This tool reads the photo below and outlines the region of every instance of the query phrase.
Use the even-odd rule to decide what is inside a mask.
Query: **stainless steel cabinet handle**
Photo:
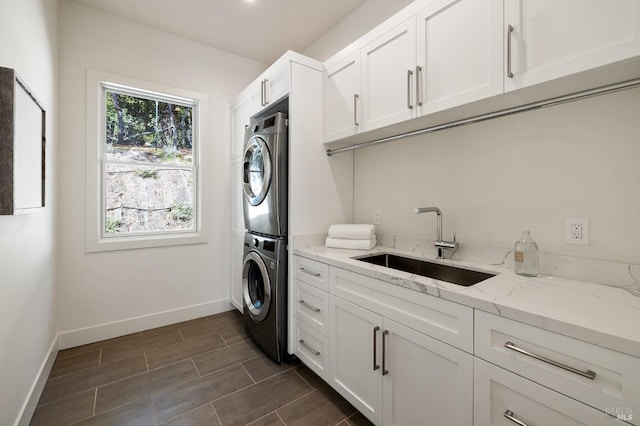
[[[311,275],[315,277],[319,277],[322,275],[319,273],[309,271],[302,267],[299,267],[298,270],[309,275]]]
[[[532,353],[518,347],[512,342],[507,342],[503,345],[509,349],[519,353],[533,358],[540,361],[544,362],[587,378],[593,380],[595,379],[596,373],[592,371],[588,370],[586,372],[566,365],[538,355]]]
[[[268,94],[267,92],[269,80],[268,79],[264,79],[263,81],[264,85],[264,106],[268,105],[269,103]]]
[[[528,426],[527,424],[521,421],[514,417],[514,413],[510,410],[506,410],[504,414],[504,417],[510,420],[520,426]]]
[[[380,367],[377,363],[377,359],[376,355],[377,349],[377,332],[381,329],[379,328],[381,327],[377,326],[373,328],[373,369],[374,371],[380,368]]]
[[[422,83],[422,67],[417,65],[416,70],[416,101],[418,106],[422,106],[423,103],[422,98],[422,91],[421,87]]]
[[[299,304],[311,310],[316,313],[321,311],[321,309],[308,304],[303,300],[299,300]]]
[[[389,331],[385,329],[382,333],[382,374],[383,376],[389,374],[389,372],[386,368],[386,343],[385,345],[386,340],[385,338],[387,334],[388,335]]]
[[[407,108],[409,109],[413,109],[413,106],[411,102],[411,83],[413,74],[413,70],[408,70],[407,73]]]
[[[265,106],[265,82],[263,79],[261,82],[261,106]]]
[[[300,339],[299,341],[300,345],[301,345],[312,353],[313,355],[318,356],[320,355],[320,352],[314,349],[304,342],[304,340]]]
[[[357,105],[359,97],[359,95],[358,94],[354,94],[353,102],[354,124],[355,126],[359,126],[358,118],[357,113]]]
[[[514,77],[514,75],[512,71],[512,34],[514,30],[513,26],[509,24],[507,28],[507,75],[510,79]]]

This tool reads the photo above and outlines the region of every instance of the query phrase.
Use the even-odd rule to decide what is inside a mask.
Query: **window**
[[[89,144],[93,149],[88,149],[88,187],[98,189],[93,193],[88,188],[87,231],[87,251],[94,251],[204,242],[200,183],[199,156],[201,135],[200,118],[205,97],[177,89],[166,88],[94,71],[89,71],[88,76],[87,109],[97,115],[89,114],[88,127]],[[93,123],[91,117],[97,118]]]

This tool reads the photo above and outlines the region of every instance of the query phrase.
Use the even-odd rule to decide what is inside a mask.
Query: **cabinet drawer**
[[[636,414],[630,423],[640,425],[640,359],[552,332],[476,310],[475,335],[475,355],[479,357],[585,403],[606,412],[613,410],[627,410]]]
[[[474,363],[474,426],[513,426],[517,424],[529,426],[544,426],[555,425],[560,426],[587,425],[591,426],[622,425],[615,418],[593,408],[544,387],[501,368],[475,358]],[[516,420],[510,420],[507,416],[511,417]]]
[[[330,267],[330,283],[331,293],[414,329],[470,353],[473,353],[473,309],[468,307],[362,275],[334,267]]]
[[[319,288],[325,291],[329,290],[328,278],[329,272],[329,266],[326,264],[298,256],[294,256],[294,268],[293,275],[295,279]]]
[[[311,327],[326,336],[328,335],[328,326],[327,322],[328,314],[328,293],[317,288],[313,287],[298,280],[294,280],[296,288],[294,301],[297,319],[303,321]]]
[[[295,353],[302,362],[324,380],[328,381],[329,377],[328,372],[328,338],[297,320],[296,330]]]

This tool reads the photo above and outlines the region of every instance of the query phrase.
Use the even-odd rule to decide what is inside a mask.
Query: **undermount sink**
[[[464,286],[470,286],[495,276],[496,274],[489,273],[446,265],[425,260],[420,260],[392,254],[380,254],[376,255],[353,258],[361,261],[385,267],[431,278],[442,281]]]

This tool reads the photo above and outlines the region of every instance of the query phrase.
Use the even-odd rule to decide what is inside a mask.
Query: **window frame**
[[[202,187],[203,141],[206,140],[207,126],[203,125],[203,118],[208,116],[208,100],[206,95],[199,93],[99,71],[87,69],[87,95],[86,106],[87,114],[86,175],[87,179],[86,194],[86,252],[94,252],[204,243],[208,242],[207,222],[205,216],[207,202]],[[194,229],[120,233],[108,234],[105,229],[106,213],[106,176],[105,169],[107,164],[117,164],[117,161],[107,161],[106,124],[106,95],[108,91],[147,99],[173,102],[193,108],[193,133],[194,137],[192,166],[182,166],[193,171]],[[162,168],[162,165],[149,164],[155,168]],[[145,168],[145,163],[135,164]],[[176,165],[166,165],[171,168]]]

